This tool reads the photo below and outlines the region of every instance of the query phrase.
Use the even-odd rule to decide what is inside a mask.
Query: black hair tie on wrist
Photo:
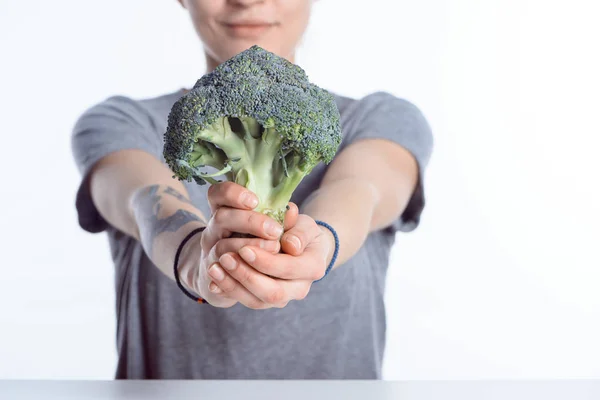
[[[179,260],[182,250],[186,243],[195,235],[205,230],[206,227],[201,227],[193,230],[183,239],[177,250],[174,261],[174,274],[177,285],[182,292],[188,297],[198,303],[202,304],[207,303],[203,298],[196,296],[188,291],[182,284],[180,280],[178,268]]]

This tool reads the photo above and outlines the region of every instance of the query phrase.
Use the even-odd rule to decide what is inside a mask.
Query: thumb
[[[288,205],[289,209],[287,211],[285,215],[284,222],[284,231],[286,231],[292,228],[296,225],[298,219],[299,211],[299,210],[296,204],[292,202],[289,202]]]
[[[318,236],[321,234],[320,228],[310,216],[302,214],[297,218],[297,222],[294,227],[284,232],[281,239],[281,248],[283,252],[294,256],[298,256],[302,254],[307,246]]]

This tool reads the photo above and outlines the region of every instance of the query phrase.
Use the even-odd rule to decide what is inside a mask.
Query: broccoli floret
[[[229,180],[245,186],[259,197],[258,211],[266,214],[283,224],[287,204],[301,181],[320,162],[330,163],[336,153],[341,141],[340,115],[332,94],[310,83],[303,69],[287,60],[257,46],[253,46],[230,59],[199,79],[192,89],[174,104],[169,115],[164,147],[164,158],[178,179],[201,184],[218,182],[213,178],[223,175]],[[209,173],[202,170],[207,166],[215,168],[217,172]]]

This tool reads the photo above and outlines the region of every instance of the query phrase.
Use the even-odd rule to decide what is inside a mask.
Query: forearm
[[[90,179],[90,189],[94,203],[103,218],[112,226],[140,241],[147,255],[160,270],[173,279],[172,265],[177,247],[188,232],[199,226],[204,226],[202,213],[189,202],[185,188],[182,183],[174,179],[170,170],[161,162],[149,154],[135,150],[124,150],[108,155],[99,162],[92,171]],[[182,258],[186,257],[187,248],[192,246],[186,246]]]
[[[173,264],[177,248],[188,233],[195,229],[206,225],[204,218],[199,210],[182,194],[169,185],[150,185],[136,191],[132,197],[130,208],[139,233],[139,239],[147,255],[152,261],[164,274],[173,279]],[[180,264],[187,264],[186,260],[196,252],[190,245],[185,247]]]
[[[332,182],[314,192],[301,208],[300,212],[310,216],[314,219],[323,221],[331,225],[336,230],[340,243],[338,257],[334,268],[342,264],[349,259],[360,249],[369,233],[375,229],[377,221],[374,221],[375,211],[380,200],[377,190],[368,182],[351,178]],[[331,241],[333,237],[327,228],[321,228]],[[333,254],[333,247],[328,258],[329,263]]]
[[[333,161],[321,183],[321,187],[307,199],[302,207],[301,212],[328,223],[336,229],[340,242],[340,251],[336,265],[340,265],[350,258],[360,249],[369,233],[384,228],[400,217],[407,205],[418,181],[418,171],[415,159],[406,149],[384,140],[362,140],[348,147]],[[327,229],[323,228],[326,235],[332,236]],[[361,159],[361,164],[355,161]]]

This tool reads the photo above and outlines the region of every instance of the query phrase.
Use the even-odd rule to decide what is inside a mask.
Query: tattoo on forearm
[[[199,216],[187,210],[180,209],[171,215],[163,218],[158,217],[161,207],[162,194],[166,193],[190,204],[192,203],[175,190],[169,187],[160,193],[160,185],[153,185],[144,190],[138,197],[136,214],[138,215],[138,221],[142,243],[148,254],[152,255],[154,239],[163,232],[175,232],[188,223],[192,221],[201,221]]]
[[[164,191],[164,193],[174,196],[174,197],[183,202],[190,204],[192,204],[191,201],[181,194],[181,193],[169,186]]]

